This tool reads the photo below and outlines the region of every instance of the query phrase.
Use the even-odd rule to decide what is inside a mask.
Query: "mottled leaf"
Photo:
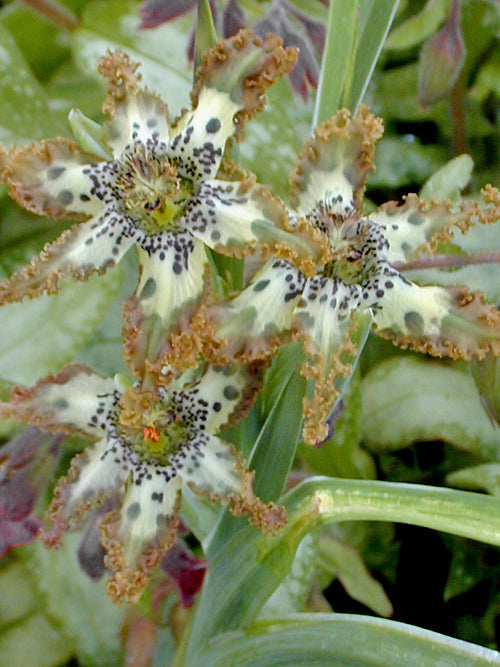
[[[363,380],[361,391],[363,407],[363,442],[371,451],[380,452],[400,449],[418,441],[444,440],[460,448],[485,458],[496,459],[500,454],[500,430],[493,425],[483,408],[476,387],[468,369],[460,366],[445,366],[438,362],[409,357],[386,360],[373,368]]]

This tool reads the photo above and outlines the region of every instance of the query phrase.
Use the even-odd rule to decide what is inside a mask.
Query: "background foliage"
[[[5,665],[124,664],[125,657],[152,655],[153,665],[276,665],[307,664],[467,664],[500,662],[497,650],[500,639],[500,512],[499,364],[490,358],[478,363],[440,361],[400,351],[375,337],[368,341],[331,439],[319,450],[300,444],[300,406],[305,384],[297,370],[302,352],[293,345],[281,351],[268,372],[264,389],[247,418],[226,435],[238,444],[256,471],[256,490],[264,500],[283,498],[290,519],[283,533],[272,539],[185,493],[183,515],[192,532],[191,547],[208,560],[208,574],[196,605],[188,611],[179,607],[175,590],[155,605],[146,594],[137,610],[113,607],[101,586],[82,573],[76,559],[77,538],[67,537],[62,550],[47,552],[37,543],[10,551],[0,562],[0,655]],[[487,181],[499,187],[500,5],[492,0],[462,0],[460,30],[466,52],[457,77],[441,98],[423,106],[422,69],[440,70],[444,52],[427,48],[427,60],[418,56],[447,22],[453,4],[450,0],[330,2],[290,0],[288,4],[328,28],[319,89],[303,101],[285,79],[272,88],[267,109],[250,123],[239,154],[243,163],[286,199],[288,172],[315,122],[331,115],[340,104],[355,109],[362,98],[385,122],[385,134],[377,148],[377,170],[368,181],[368,207],[418,190],[430,198],[474,196]],[[0,10],[0,139],[5,146],[56,135],[70,136],[67,114],[74,107],[99,122],[104,89],[93,65],[108,48],[123,48],[140,63],[145,83],[162,94],[173,116],[188,104],[193,72],[186,53],[195,14],[188,14],[149,30],[139,30],[139,3],[132,0],[65,0],[71,14],[65,27],[20,2],[4,3]],[[59,294],[1,308],[0,389],[4,394],[12,383],[27,384],[77,358],[106,374],[122,370],[120,304],[134,289],[138,269],[134,256],[102,278],[79,284],[67,280]],[[61,223],[38,218],[21,210],[0,190],[0,272],[7,276],[61,231]],[[469,285],[482,290],[493,303],[500,299],[497,265],[484,263],[444,272],[435,268],[413,272],[417,280]],[[442,251],[458,257],[500,248],[499,224],[473,229]],[[248,25],[266,15],[272,3],[240,0]],[[68,440],[62,458],[61,471],[79,443]],[[16,426],[4,423],[1,435],[11,437]],[[291,25],[303,35],[303,27],[289,14]]]

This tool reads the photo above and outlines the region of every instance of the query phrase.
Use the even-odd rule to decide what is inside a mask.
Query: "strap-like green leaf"
[[[347,614],[298,614],[282,620],[258,623],[244,632],[221,635],[213,640],[200,660],[204,667],[273,667],[277,665],[323,665],[348,666],[357,665],[388,667],[432,665],[462,665],[475,666],[499,664],[500,656],[498,652],[405,624],[387,620]]]

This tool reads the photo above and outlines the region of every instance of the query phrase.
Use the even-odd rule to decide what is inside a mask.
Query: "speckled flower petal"
[[[435,252],[438,241],[446,242],[452,239],[454,230],[460,230],[464,233],[472,224],[497,222],[500,217],[500,194],[496,188],[489,186],[482,191],[483,205],[475,201],[467,200],[454,208],[450,202],[428,203],[413,194],[408,195],[404,204],[400,206],[395,202],[388,202],[370,215],[370,220],[381,226],[389,245],[386,255],[387,260],[391,262],[408,262],[416,259],[420,251]]]
[[[67,483],[61,484],[61,492],[55,496],[56,500],[54,504],[61,508],[58,512],[58,518],[66,518],[66,527],[70,517],[81,519],[91,510],[91,505],[96,504],[105,497],[109,497],[118,492],[129,476],[129,469],[127,461],[127,453],[120,439],[113,439],[108,436],[100,440],[92,447],[86,448],[82,454],[74,459]]]
[[[119,398],[114,380],[102,377],[83,365],[75,364],[67,367],[56,376],[50,376],[39,381],[33,388],[27,389],[18,388],[13,391],[11,403],[0,404],[0,416],[18,419],[52,432],[73,432],[77,430],[90,437],[101,438]]]
[[[474,357],[483,358],[490,350],[496,354],[500,354],[500,311],[493,306],[485,303],[478,294],[473,294],[465,288],[446,288],[434,286],[420,286],[413,284],[387,265],[376,285],[371,281],[363,286],[363,295],[368,294],[367,298],[363,298],[363,302],[372,307],[377,333],[401,346],[438,356],[467,359]]]
[[[128,215],[115,208],[107,208],[98,218],[76,225],[62,233],[53,243],[46,245],[40,254],[18,272],[0,283],[0,303],[8,303],[21,300],[25,296],[34,297],[44,292],[53,293],[57,291],[59,281],[70,273],[76,280],[85,280],[95,271],[102,273],[115,265],[132,245],[137,232],[134,222]]]
[[[179,519],[181,478],[146,462],[138,462],[126,486],[125,494],[120,508],[109,513],[101,524],[101,542],[106,552],[104,563],[113,576],[107,583],[107,593],[115,603],[125,600],[128,604],[137,602],[154,569],[174,542]]]
[[[249,30],[240,30],[234,37],[219,41],[215,47],[206,53],[196,73],[197,81],[192,93],[193,106],[196,107],[201,101],[203,91],[212,90],[225,93],[237,107],[238,112],[235,117],[236,126],[234,131],[239,138],[242,134],[245,119],[252,117],[263,108],[265,101],[265,91],[278,77],[291,71],[295,63],[297,52],[293,49],[283,49],[281,39],[269,34],[263,42]]]
[[[210,247],[225,252],[237,251],[244,252],[246,244],[258,244],[260,237],[255,223],[263,222],[271,216],[278,221],[280,215],[284,216],[284,208],[280,212],[278,203],[265,198],[266,189],[246,182],[230,182],[214,180],[203,182],[196,195],[189,203],[185,212],[183,222],[192,233]]]
[[[254,253],[257,246],[265,252],[271,252],[280,258],[292,261],[303,271],[312,272],[315,265],[327,252],[323,236],[306,221],[300,221],[294,228],[290,226],[285,208],[281,201],[266,187],[255,183],[254,177],[248,177],[241,181],[231,181],[213,180],[202,183],[197,194],[189,203],[186,209],[182,223],[193,235],[202,240],[205,244],[221,253],[239,256]]]
[[[252,398],[256,383],[250,372],[244,366],[216,366],[208,365],[201,379],[186,389],[172,392],[172,400],[175,405],[179,420],[189,422],[193,428],[199,430],[205,430],[212,433],[217,431],[228,422],[235,410]],[[175,381],[167,388],[168,392],[175,385]]]
[[[162,100],[151,92],[142,90],[132,95],[127,95],[124,100],[116,105],[114,111],[112,119],[104,125],[104,138],[112,150],[115,158],[119,158],[126,147],[140,141],[147,147],[151,148],[160,141],[167,146],[169,139],[168,110],[166,106]]]
[[[293,321],[293,326],[308,336],[319,354],[326,358],[336,350],[349,326],[349,319],[352,311],[357,309],[360,304],[360,289],[358,285],[348,285],[336,279],[331,279],[324,276],[317,276],[308,279],[300,301],[294,312]]]
[[[18,203],[34,213],[55,217],[90,217],[102,211],[104,188],[109,184],[111,176],[106,163],[98,162],[96,156],[83,152],[75,143],[62,139],[42,141],[27,147],[12,148],[8,153],[0,153],[0,178],[9,184],[9,193]]]
[[[317,276],[308,280],[300,301],[294,313],[292,325],[306,338],[305,349],[310,359],[303,365],[302,374],[310,380],[306,397],[303,406],[304,422],[303,437],[306,442],[313,445],[325,439],[328,429],[325,422],[334,404],[340,396],[350,375],[371,327],[371,312],[366,310],[357,313],[360,303],[360,288],[356,285],[348,285],[336,279],[331,279],[324,276]]]
[[[346,216],[359,204],[367,174],[373,167],[375,143],[382,135],[382,121],[372,115],[366,107],[362,106],[355,118],[351,120],[349,111],[345,109],[340,110],[330,119],[319,125],[314,132],[314,136],[306,142],[302,152],[298,157],[290,178],[291,187],[290,194],[292,204],[300,215],[306,215],[321,201],[325,203],[333,214]]]
[[[224,302],[208,308],[208,317],[213,328],[211,340],[206,351],[207,356],[218,362],[236,359],[248,361],[270,357],[282,343],[291,337],[291,326],[292,314],[301,296],[306,280],[300,272],[285,261],[272,259],[257,273],[247,288],[229,302]]]
[[[145,366],[159,375],[161,367],[167,363],[189,366],[192,362],[191,355],[197,356],[199,352],[196,345],[196,331],[192,320],[202,299],[206,287],[205,276],[208,261],[203,244],[189,235],[182,232],[143,237],[139,251],[141,277],[135,294],[126,304],[124,314],[128,327],[125,333],[125,355],[132,370],[139,375],[144,374]]]
[[[215,178],[220,165],[227,141],[235,132],[233,117],[240,107],[231,100],[229,94],[212,88],[201,90],[197,106],[194,111],[184,111],[183,116],[172,129],[173,140],[169,149],[169,157],[174,163],[179,174],[196,182],[209,179]]]
[[[124,542],[124,557],[129,567],[134,568],[141,553],[145,553],[150,546],[155,543],[162,529],[167,527],[176,512],[181,484],[181,479],[177,476],[167,478],[158,473],[157,467],[143,464],[145,475],[132,481],[128,485],[120,512],[120,524],[119,533]],[[164,545],[165,552],[172,545]],[[172,544],[175,537],[175,532],[172,536]]]
[[[173,455],[171,462],[179,471],[180,476],[193,490],[202,495],[207,495],[211,502],[231,503],[231,512],[236,515],[249,515],[249,520],[266,532],[273,533],[285,523],[284,510],[273,503],[265,504],[254,495],[252,488],[252,476],[245,467],[243,461],[232,445],[215,436],[202,431],[192,431],[189,436],[189,440]]]

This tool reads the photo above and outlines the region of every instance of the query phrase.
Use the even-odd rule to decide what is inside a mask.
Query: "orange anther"
[[[145,427],[144,430],[144,441],[148,440],[148,439],[153,441],[154,442],[158,442],[160,438],[160,434],[159,433],[155,427]]]

